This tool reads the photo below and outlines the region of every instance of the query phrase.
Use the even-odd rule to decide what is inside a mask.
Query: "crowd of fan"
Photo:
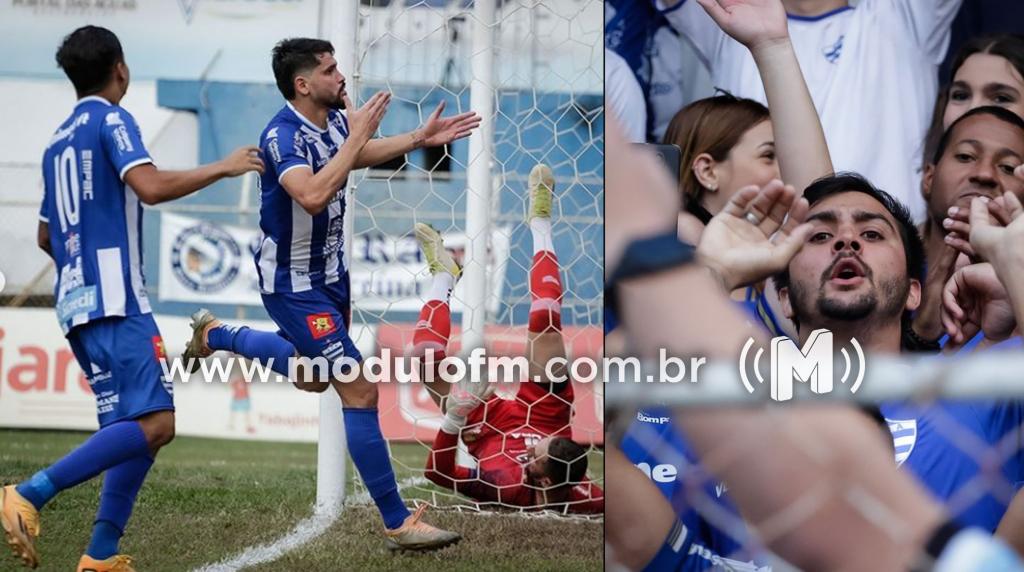
[[[617,317],[610,318],[609,353],[623,339],[634,351],[652,354],[669,339],[679,356],[699,350],[733,359],[747,337],[787,336],[802,344],[816,328],[829,328],[840,341],[855,338],[871,353],[925,353],[952,360],[974,352],[1021,351],[1020,323],[1024,318],[1024,208],[1024,37],[1005,31],[963,37],[988,9],[1002,9],[999,26],[1024,26],[1020,3],[895,0],[661,0],[657,2],[610,2],[607,36],[606,94],[611,122],[607,147],[607,263]],[[690,410],[667,427],[650,426],[671,413],[647,410],[620,437],[607,439],[608,541],[612,558],[630,569],[758,569],[771,563],[767,548],[805,569],[905,569],[953,561],[957,538],[981,535],[969,569],[991,569],[995,562],[1015,564],[1009,547],[1024,555],[1024,502],[1015,495],[1024,478],[1024,401],[886,402],[868,411],[833,406],[783,411],[748,409]],[[668,35],[687,41],[719,94],[689,103],[666,117],[663,104],[686,90],[661,88],[664,78],[689,67],[657,45]],[[666,235],[679,239],[679,253],[660,257],[679,271],[647,273],[628,258],[642,249],[666,248]],[[650,156],[630,143],[649,141],[678,146],[679,170],[668,179]],[[634,466],[677,465],[678,480],[655,484]],[[830,444],[830,456],[814,456],[792,436],[814,434]],[[847,497],[852,489],[871,497],[882,510],[871,519]],[[801,518],[781,519],[777,515],[819,494]],[[843,543],[828,542],[842,531]]]

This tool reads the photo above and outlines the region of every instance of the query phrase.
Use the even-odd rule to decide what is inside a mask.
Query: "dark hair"
[[[877,200],[896,221],[899,234],[903,244],[906,261],[906,270],[909,278],[923,281],[925,272],[925,252],[923,242],[908,208],[885,191],[878,189],[862,176],[854,173],[840,173],[819,179],[811,184],[805,191],[804,196],[811,206],[831,196],[848,192],[858,192],[866,194]],[[774,277],[777,289],[791,285],[788,267]]]
[[[935,155],[935,151],[940,139],[944,134],[943,123],[953,79],[958,71],[969,57],[979,53],[997,56],[1004,58],[1024,77],[1024,36],[1016,34],[999,34],[978,37],[971,40],[962,45],[952,63],[950,74],[950,83],[941,90],[937,98],[931,123],[925,139],[923,158],[925,165]]]
[[[108,29],[91,25],[78,28],[66,36],[57,51],[55,58],[58,65],[66,74],[74,86],[79,96],[86,96],[103,90],[110,80],[117,63],[124,61],[122,47],[116,35]]]
[[[325,53],[334,54],[334,49],[331,43],[325,40],[309,38],[291,38],[280,41],[274,48],[272,54],[272,67],[278,89],[287,101],[293,100],[296,96],[294,85],[294,79],[300,73],[316,67],[319,63],[317,55]]]
[[[587,452],[584,447],[568,438],[556,437],[549,444],[545,466],[545,475],[551,479],[555,488],[568,484],[573,484],[581,482],[585,476],[588,464]]]
[[[974,116],[983,115],[990,115],[996,118],[1012,125],[1024,132],[1024,119],[1012,112],[1001,107],[995,106],[983,106],[971,110],[967,112],[951,124],[949,128],[944,132],[938,142],[931,160],[931,164],[937,164],[951,141],[953,132],[960,123]]]
[[[699,100],[688,105],[675,114],[666,131],[662,142],[678,146],[681,151],[679,182],[680,191],[687,210],[701,203],[705,190],[700,184],[692,168],[693,162],[698,155],[706,153],[719,162],[726,160],[730,152],[748,130],[770,118],[768,108],[755,100],[738,98],[729,93]]]

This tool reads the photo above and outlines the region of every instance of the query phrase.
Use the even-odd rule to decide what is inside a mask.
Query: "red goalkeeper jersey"
[[[494,397],[469,415],[462,436],[469,452],[478,462],[476,470],[459,466],[455,463],[458,436],[438,431],[427,465],[427,475],[432,481],[482,502],[494,502],[526,508],[558,508],[539,506],[534,499],[536,489],[527,485],[525,469],[529,448],[547,436],[571,437],[571,421],[573,390],[571,384],[549,385],[527,382],[522,384],[515,400]],[[603,490],[585,478],[583,483],[573,486],[568,503],[568,511],[578,513],[602,513],[604,508]]]

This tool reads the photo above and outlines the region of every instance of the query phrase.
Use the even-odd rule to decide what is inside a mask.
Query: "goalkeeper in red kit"
[[[473,383],[465,379],[454,385],[430,384],[430,393],[445,412],[444,422],[435,439],[427,459],[425,476],[435,483],[481,502],[532,509],[549,509],[578,513],[604,513],[603,490],[587,478],[587,448],[571,440],[571,420],[574,398],[572,385],[559,369],[553,376],[564,381],[545,381],[544,365],[554,358],[565,358],[566,352],[561,330],[560,307],[562,292],[558,262],[554,252],[551,225],[551,211],[554,180],[550,168],[540,164],[529,173],[530,199],[528,221],[533,237],[534,254],[530,275],[531,304],[526,355],[529,362],[529,381],[522,383],[514,400],[491,397],[495,383]],[[449,295],[462,270],[445,249],[441,235],[429,225],[416,224],[416,235],[433,277],[414,335],[414,356],[425,357],[432,350],[435,365],[444,358],[451,329]],[[478,468],[472,469],[455,464],[460,435]]]

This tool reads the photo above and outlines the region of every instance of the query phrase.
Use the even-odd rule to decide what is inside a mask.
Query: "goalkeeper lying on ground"
[[[569,381],[558,383],[529,381],[522,383],[514,401],[490,396],[495,386],[491,383],[471,383],[467,379],[453,387],[445,383],[431,384],[430,393],[440,407],[446,393],[446,417],[428,456],[425,476],[433,482],[482,502],[538,509],[544,508],[581,513],[603,513],[603,490],[587,479],[587,449],[571,439],[573,388]],[[530,208],[528,218],[533,237],[534,253],[530,276],[531,305],[526,355],[530,362],[529,380],[543,379],[544,366],[550,359],[566,355],[560,320],[561,285],[557,259],[553,250],[550,215],[554,180],[550,169],[540,164],[530,172]],[[445,249],[440,233],[425,224],[416,225],[416,235],[434,278],[414,334],[414,354],[423,357],[432,349],[436,365],[445,355],[451,328],[449,295],[462,270]],[[456,453],[460,434],[479,468],[471,469],[456,465]]]

